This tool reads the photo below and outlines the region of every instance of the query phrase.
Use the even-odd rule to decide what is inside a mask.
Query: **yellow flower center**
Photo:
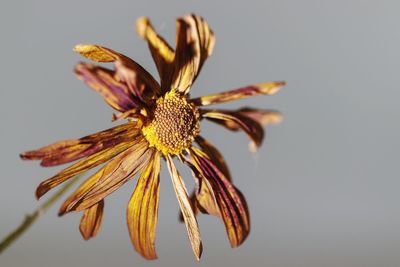
[[[151,122],[142,128],[142,132],[151,147],[154,147],[160,151],[165,155],[170,154],[176,155],[181,153],[184,149],[189,148],[194,139],[199,134],[200,122],[198,109],[192,104],[187,102],[186,98],[173,91],[169,91],[165,96],[158,99],[156,103],[156,107],[154,111],[153,117]]]

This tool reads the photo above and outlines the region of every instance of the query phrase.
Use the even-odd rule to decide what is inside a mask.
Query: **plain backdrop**
[[[175,18],[191,12],[204,16],[215,32],[217,39],[215,50],[192,89],[193,97],[269,80],[286,80],[289,85],[275,96],[264,96],[227,104],[223,108],[237,108],[245,105],[277,109],[284,114],[284,122],[267,128],[265,143],[256,155],[247,150],[248,139],[244,133],[233,133],[207,122],[202,124],[202,133],[220,148],[229,164],[235,183],[247,197],[251,216],[252,231],[245,243],[237,249],[230,248],[222,222],[216,218],[205,216],[198,217],[205,248],[202,259],[198,264],[191,251],[184,225],[178,222],[178,206],[165,165],[163,165],[157,241],[158,260],[149,262],[140,257],[131,246],[125,221],[126,205],[137,181],[130,182],[107,199],[104,223],[99,236],[88,242],[83,241],[78,231],[79,213],[57,218],[58,203],[15,244],[0,257],[0,267],[87,266],[269,266],[273,267],[396,266],[400,265],[399,153],[400,77],[400,30],[400,1],[312,1],[194,1],[143,1],[125,0],[107,1],[1,0],[0,5],[0,126],[0,237],[4,236],[21,222],[24,215],[39,204],[34,197],[34,191],[39,182],[55,173],[59,168],[42,169],[37,162],[22,162],[18,156],[19,152],[36,148],[61,139],[75,138],[111,127],[111,110],[100,97],[75,77],[72,71],[74,64],[82,58],[71,51],[76,43],[95,43],[110,47],[130,56],[159,78],[146,45],[135,33],[134,22],[140,16],[149,16],[157,30],[171,42],[175,42]],[[190,171],[178,164],[187,185],[193,185]]]

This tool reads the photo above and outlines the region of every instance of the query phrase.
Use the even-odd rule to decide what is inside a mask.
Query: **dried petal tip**
[[[273,82],[261,83],[254,86],[260,88],[261,88],[263,92],[263,94],[266,94],[271,95],[277,93],[282,87],[286,85],[286,82],[282,81],[276,81],[278,82]]]
[[[104,48],[100,46],[88,44],[77,44],[73,49],[73,51],[78,53],[87,58],[97,62],[112,62],[116,60],[115,54],[110,52],[109,50]]]
[[[146,31],[148,26],[150,22],[148,18],[144,16],[137,19],[136,24],[136,30],[138,34],[141,38],[145,38],[146,34]]]

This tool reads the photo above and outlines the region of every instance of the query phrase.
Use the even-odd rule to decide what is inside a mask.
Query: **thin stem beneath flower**
[[[78,175],[66,183],[51,197],[34,211],[31,213],[26,215],[24,221],[13,231],[0,242],[0,254],[2,253],[12,244],[25,232],[29,229],[32,224],[52,206],[58,199],[62,197],[65,192],[79,180],[82,175]]]

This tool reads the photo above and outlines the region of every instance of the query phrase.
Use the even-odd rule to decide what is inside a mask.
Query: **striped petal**
[[[199,230],[195,214],[193,210],[182,178],[178,172],[171,158],[168,154],[166,157],[168,167],[171,177],[174,188],[179,204],[184,219],[188,234],[189,239],[191,243],[192,249],[195,255],[197,260],[199,260],[201,256],[202,252],[202,244]]]
[[[256,121],[249,117],[244,115],[239,112],[232,111],[218,110],[202,110],[202,116],[227,128],[227,129],[234,130],[240,129],[244,130],[258,148],[261,144],[264,136],[264,131],[261,125]]]
[[[134,142],[123,142],[112,147],[108,148],[90,156],[86,159],[82,160],[58,173],[54,176],[40,183],[36,190],[36,196],[38,199],[50,190],[71,178],[77,175],[85,172],[109,160],[120,153],[132,146]]]
[[[67,212],[84,210],[103,199],[116,190],[129,180],[147,164],[154,154],[154,149],[148,147],[148,143],[142,138],[135,142],[135,144],[113,159],[97,172],[86,180],[62,205],[58,214],[62,215]]]
[[[136,25],[136,29],[139,35],[148,42],[149,48],[150,50],[160,76],[161,83],[161,87],[164,88],[166,81],[169,87],[168,80],[170,79],[171,73],[171,67],[174,60],[175,54],[174,50],[170,46],[154,29],[150,21],[147,17],[142,17],[137,20]]]
[[[136,187],[127,207],[127,222],[128,228],[132,242],[136,251],[141,254],[145,258],[150,260],[158,258],[157,257],[155,249],[156,229],[158,214],[159,184],[160,162],[160,155],[158,151],[151,163],[149,163],[142,173],[139,179]]]
[[[190,167],[197,177],[207,184],[210,191],[214,196],[216,202],[219,208],[220,214],[224,222],[229,239],[232,247],[237,247],[243,242],[248,235],[250,230],[250,226],[247,206],[244,198],[240,191],[234,187],[226,177],[218,169],[204,153],[198,149],[193,147],[190,151],[190,157],[185,155],[185,163]]]
[[[82,237],[86,240],[96,236],[100,228],[102,221],[103,218],[104,202],[102,199],[101,201],[95,204],[89,208],[85,210],[80,222],[80,226],[79,227]]]
[[[138,134],[138,128],[135,122],[132,122],[124,124],[78,139],[67,140],[58,142],[33,151],[29,151],[21,154],[20,157],[25,160],[41,160],[41,165],[45,167],[54,166],[74,161],[93,154],[123,142],[129,141]]]
[[[215,42],[214,34],[202,17],[193,14],[179,18],[177,19],[177,33],[176,50],[174,62],[174,71],[172,79],[171,89],[175,89],[184,94],[188,93],[192,84],[199,73],[204,62],[212,53]]]
[[[237,112],[256,121],[261,125],[264,127],[270,124],[277,124],[281,122],[283,118],[281,113],[277,111],[273,110],[263,109],[256,109],[248,107],[244,107],[236,111]],[[235,125],[231,125],[233,131],[234,130],[235,126]],[[235,129],[239,130],[239,127]]]
[[[108,48],[96,45],[86,44],[82,44],[74,47],[74,51],[91,60],[98,62],[114,62],[115,66],[115,73],[114,77],[116,81],[125,83],[131,93],[139,99],[143,99],[145,100],[154,96],[160,94],[160,87],[156,80],[141,66],[133,60],[126,56]]]
[[[131,109],[140,107],[140,102],[134,94],[130,91],[128,87],[124,82],[118,81],[115,77],[115,71],[110,70],[102,67],[82,62],[75,65],[75,72],[78,78],[83,81],[91,88],[95,91],[99,93],[108,104],[113,108],[118,111],[123,112]]]
[[[233,90],[215,94],[211,95],[204,96],[197,98],[191,100],[198,106],[202,106],[221,103],[236,100],[247,98],[252,96],[263,95],[271,95],[276,93],[279,89],[285,85],[285,82],[280,81],[278,82],[262,83],[248,86]]]
[[[190,199],[196,215],[199,210],[203,213],[218,216],[220,216],[219,210],[211,190],[208,188],[208,184],[203,182],[194,175],[196,185],[194,190],[190,196]],[[215,146],[199,135],[196,140],[203,152],[205,152],[211,160],[217,167],[225,176],[229,180],[231,180],[229,169],[222,155]],[[181,213],[180,215],[180,221],[184,221]]]
[[[206,153],[211,160],[225,176],[227,179],[231,180],[231,176],[229,170],[229,169],[224,158],[217,148],[201,136],[196,136],[196,141],[199,145],[202,151]]]

